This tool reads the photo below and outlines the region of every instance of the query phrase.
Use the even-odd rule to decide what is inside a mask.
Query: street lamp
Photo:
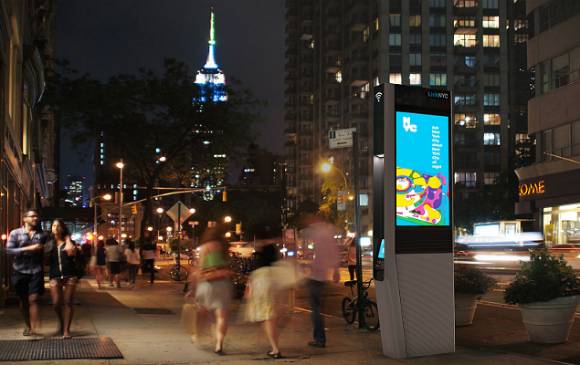
[[[112,195],[108,193],[105,194],[101,196],[96,196],[91,199],[90,202],[92,202],[94,208],[93,237],[97,238],[98,233],[97,224],[98,226],[97,209],[97,205],[98,205],[97,201],[100,199],[107,201],[109,201],[112,199]]]
[[[156,210],[156,211],[158,215],[158,219],[157,240],[160,241],[163,239],[160,237],[160,233],[161,219],[162,215],[164,212],[164,208],[160,207],[159,206]]]
[[[229,216],[225,216],[224,218],[224,222],[227,223],[231,223],[232,221],[232,217],[228,215]]]
[[[125,166],[122,159],[121,161],[116,163],[115,165],[120,171],[120,177],[119,198],[119,238],[121,238],[123,227],[123,214],[122,210],[123,204],[123,170]]]
[[[189,211],[190,214],[195,214],[196,213],[196,209],[194,208],[190,208]]]
[[[329,162],[325,161],[327,162],[322,162],[320,165],[320,172],[324,174],[328,174],[332,172],[332,171],[336,171],[340,174],[343,179],[344,187],[344,189],[348,190],[348,184],[346,176],[344,172],[340,169],[334,165]]]

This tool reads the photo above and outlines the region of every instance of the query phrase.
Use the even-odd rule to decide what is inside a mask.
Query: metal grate
[[[134,310],[137,314],[152,315],[171,315],[176,314],[171,310],[163,308],[134,308]]]
[[[120,359],[124,357],[111,338],[107,337],[83,337],[85,338],[59,339],[25,340],[8,340],[0,341],[0,361],[21,361],[44,360],[75,359]]]

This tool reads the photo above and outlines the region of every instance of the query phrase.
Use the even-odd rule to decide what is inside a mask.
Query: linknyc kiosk
[[[452,169],[451,110],[451,96],[449,91],[399,85],[383,84],[374,88],[374,123],[373,180],[374,217],[373,268],[379,312],[383,353],[391,358],[403,358],[455,352],[453,261]]]

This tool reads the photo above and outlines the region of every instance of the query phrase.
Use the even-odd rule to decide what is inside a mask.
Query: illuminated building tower
[[[213,8],[210,13],[210,37],[208,42],[209,46],[207,59],[205,64],[202,69],[198,70],[195,79],[194,83],[198,88],[198,94],[193,97],[193,104],[196,105],[202,104],[208,102],[214,102],[214,103],[226,101],[227,99],[225,76],[215,60],[215,47],[216,43],[215,38],[215,18]]]
[[[204,199],[211,200],[217,192],[215,188],[224,185],[227,161],[226,156],[223,152],[216,149],[212,142],[212,137],[222,132],[214,129],[209,125],[201,123],[194,125],[193,132],[195,136],[192,153],[192,170],[191,187],[206,188]],[[215,16],[212,8],[210,12],[210,35],[208,43],[208,54],[206,62],[202,69],[198,70],[194,82],[195,92],[192,101],[193,106],[201,112],[207,103],[219,103],[227,101],[225,76],[215,60]]]

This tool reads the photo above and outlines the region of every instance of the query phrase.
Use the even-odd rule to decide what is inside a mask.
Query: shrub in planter
[[[480,296],[488,291],[497,281],[477,268],[472,267],[458,266],[455,271],[454,275],[455,295],[455,320],[456,326],[463,326],[472,324],[477,305],[477,300]]]
[[[566,341],[573,322],[573,316],[577,302],[577,295],[580,289],[580,281],[576,276],[573,270],[562,257],[552,256],[545,250],[531,251],[529,262],[523,262],[520,271],[506,290],[504,298],[507,303],[520,305],[522,316],[531,341],[543,343],[560,343]]]

